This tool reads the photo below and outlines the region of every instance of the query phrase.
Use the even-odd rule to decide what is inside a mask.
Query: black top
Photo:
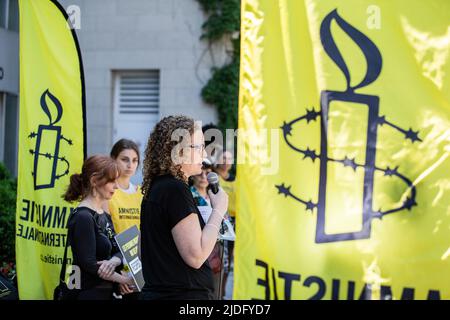
[[[74,212],[68,222],[68,239],[72,249],[73,257],[73,264],[79,266],[81,273],[81,289],[88,289],[99,285],[103,286],[109,283],[112,288],[112,282],[106,281],[100,278],[97,274],[99,266],[96,262],[104,260],[108,260],[113,256],[117,256],[122,262],[122,256],[118,246],[114,239],[115,234],[110,215],[106,213],[100,214],[90,208],[84,207],[78,207]]]
[[[204,228],[204,222],[196,206],[188,185],[170,175],[164,175],[156,178],[152,183],[147,197],[143,199],[141,209],[141,254],[143,273],[145,284],[142,298],[147,299],[213,299],[213,279],[212,272],[207,261],[198,269],[194,269],[185,263],[178,251],[171,232],[172,228],[183,219],[193,213],[197,213],[200,227]]]

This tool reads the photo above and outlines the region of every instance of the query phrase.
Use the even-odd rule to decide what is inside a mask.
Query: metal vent
[[[159,99],[160,81],[159,70],[154,70],[143,73],[129,74],[124,73],[119,76],[119,114],[158,114],[159,110]]]

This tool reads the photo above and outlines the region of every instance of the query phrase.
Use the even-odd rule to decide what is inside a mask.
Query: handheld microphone
[[[207,158],[205,158],[202,162],[202,168],[212,168],[213,166],[212,162]]]
[[[207,176],[208,186],[213,193],[216,194],[218,193],[219,189],[219,178],[217,174],[213,172],[209,172]]]

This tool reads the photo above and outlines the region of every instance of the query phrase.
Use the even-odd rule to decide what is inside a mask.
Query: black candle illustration
[[[358,94],[357,89],[365,87],[376,81],[382,69],[382,57],[378,48],[370,39],[339,16],[337,10],[333,10],[324,19],[321,24],[320,31],[321,42],[326,53],[342,72],[346,80],[346,87],[345,91],[325,90],[321,92],[320,102],[321,110],[317,111],[313,108],[309,110],[303,115],[289,122],[284,122],[282,127],[284,139],[290,148],[303,155],[303,159],[320,160],[319,190],[317,202],[312,200],[306,201],[294,195],[290,187],[284,184],[276,185],[279,193],[292,198],[306,206],[306,209],[312,211],[317,210],[317,222],[315,242],[322,243],[370,238],[372,219],[377,218],[381,219],[385,215],[406,209],[410,210],[415,205],[416,191],[411,181],[398,171],[399,167],[391,168],[383,168],[377,167],[375,162],[376,156],[377,134],[378,127],[385,124],[404,134],[406,139],[419,142],[418,131],[405,130],[386,120],[386,116],[379,116],[380,98],[376,95]],[[325,223],[327,210],[335,210],[326,207],[327,197],[328,167],[329,163],[352,168],[354,172],[360,167],[364,172],[362,188],[361,211],[362,222],[360,229],[351,232],[327,233]],[[348,104],[357,112],[363,110],[367,113],[368,117],[365,135],[365,158],[363,162],[358,163],[355,158],[348,156],[338,158],[330,156],[328,151],[331,132],[329,126],[332,106],[333,102]],[[400,207],[387,210],[373,210],[373,198],[374,176],[375,171],[382,171],[386,177],[396,177],[402,180],[410,191],[410,195]],[[339,27],[355,42],[364,55],[367,66],[365,77],[359,84],[351,85],[351,75],[331,33],[331,21],[336,22]],[[321,118],[320,124],[321,130],[320,154],[311,148],[303,149],[294,146],[289,139],[292,134],[292,126],[299,121],[315,122],[317,118]]]
[[[47,90],[40,96],[40,105],[49,120],[48,124],[40,124],[38,128],[37,133],[33,132],[29,135],[29,138],[36,138],[35,150],[30,149],[30,153],[34,156],[33,174],[34,188],[36,190],[50,188],[54,187],[56,181],[69,173],[70,165],[65,157],[60,157],[60,143],[62,139],[72,146],[72,141],[66,138],[61,134],[62,128],[56,124],[60,121],[63,115],[63,109],[59,100]],[[47,102],[47,97],[56,111],[56,116],[54,120]],[[58,161],[62,161],[65,165],[63,172],[58,174],[57,170],[58,166]]]

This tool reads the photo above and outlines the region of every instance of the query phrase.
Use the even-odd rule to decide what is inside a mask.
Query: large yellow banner
[[[242,0],[240,101],[239,116],[237,240],[236,244],[234,299],[450,299],[450,2],[446,0],[415,1],[407,0],[382,1],[362,0],[328,1],[300,0]]]
[[[66,225],[67,219],[72,209],[61,197],[69,182],[70,175],[80,171],[85,154],[84,113],[85,105],[83,71],[80,53],[75,32],[68,27],[67,16],[64,10],[56,1],[46,0],[20,0],[20,121],[17,206],[16,225],[16,254],[19,294],[21,299],[48,299],[53,297],[53,290],[58,283],[67,232]]]

